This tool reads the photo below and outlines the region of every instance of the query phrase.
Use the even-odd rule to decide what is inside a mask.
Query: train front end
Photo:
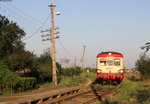
[[[123,80],[124,76],[124,64],[123,55],[121,53],[115,52],[103,52],[97,55],[97,80],[102,83],[106,82],[105,83],[111,82],[118,83],[119,83]]]

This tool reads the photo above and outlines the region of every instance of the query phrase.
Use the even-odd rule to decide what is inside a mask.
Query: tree
[[[52,60],[50,56],[51,55],[45,54],[43,55],[41,55],[38,59],[38,67],[37,65],[38,69],[37,67],[38,77],[40,78],[37,78],[41,81],[39,82],[51,81],[52,77]]]
[[[11,54],[10,56],[6,58],[4,62],[5,62],[5,63],[8,67],[10,70],[14,71],[21,70],[30,69],[31,71],[35,69],[36,65],[37,57],[32,53],[28,51],[21,51],[23,52],[19,52]]]
[[[45,53],[39,57],[38,60],[38,64],[37,68],[38,74],[39,79],[41,82],[52,81],[52,59],[50,55]],[[60,64],[58,63],[56,63],[58,75],[61,73],[61,69],[62,69]]]
[[[7,65],[9,70],[13,71],[29,69],[33,69],[35,64],[36,56],[32,53],[28,51],[26,51],[24,47],[26,45],[20,40],[25,36],[25,32],[15,23],[11,21],[11,23],[5,16],[1,16],[0,14],[0,58],[4,60],[4,64],[6,64]]]
[[[11,23],[5,16],[1,16],[0,14],[0,58],[8,57],[12,54],[17,52],[20,51],[24,50],[24,44],[21,40],[21,38],[25,36],[25,32],[15,23],[11,21]]]
[[[140,72],[143,78],[150,78],[150,59],[147,55],[143,54],[144,55],[140,55],[139,59],[137,60],[135,65],[137,70]]]
[[[64,76],[70,76],[68,77],[76,76],[80,75],[82,72],[82,71],[81,67],[71,67],[73,68],[68,68],[64,69],[62,73],[63,73]]]

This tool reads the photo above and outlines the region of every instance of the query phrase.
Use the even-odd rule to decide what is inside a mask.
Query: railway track
[[[86,104],[91,103],[97,101],[103,101],[105,98],[107,96],[114,93],[116,90],[116,88],[112,88],[112,89],[105,90],[98,88],[94,88],[94,86],[91,86],[91,88],[79,91],[75,93],[68,94],[61,96],[60,96],[56,98],[50,99],[43,102],[37,104]]]

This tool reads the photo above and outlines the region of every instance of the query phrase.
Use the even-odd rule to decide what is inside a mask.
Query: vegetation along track
[[[116,88],[113,88],[105,90],[98,88],[94,88],[94,86],[91,86],[91,88],[83,90],[80,91],[75,93],[69,94],[59,97],[52,99],[39,103],[37,104],[85,104],[97,101],[103,101],[105,98],[107,96],[114,93],[116,90]]]

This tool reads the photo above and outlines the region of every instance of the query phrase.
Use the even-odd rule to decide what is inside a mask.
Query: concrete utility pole
[[[74,58],[75,60],[74,67],[76,67],[76,57]]]
[[[56,58],[56,54],[55,43],[55,39],[60,37],[55,37],[55,34],[56,34],[60,33],[58,32],[55,33],[55,31],[56,29],[60,29],[59,28],[55,28],[54,24],[54,8],[57,6],[52,3],[49,5],[50,9],[51,21],[51,28],[49,30],[41,31],[42,32],[48,32],[50,33],[44,36],[43,34],[42,37],[49,36],[52,38],[43,39],[43,41],[50,40],[51,44],[51,50],[52,64],[52,80],[55,86],[57,86],[58,82],[57,84],[57,73]],[[55,13],[56,15],[60,15],[60,13],[58,12]]]
[[[82,46],[84,47],[83,54],[80,61],[80,64],[78,65],[82,66],[80,67],[84,69],[84,64],[85,58],[86,46]]]

